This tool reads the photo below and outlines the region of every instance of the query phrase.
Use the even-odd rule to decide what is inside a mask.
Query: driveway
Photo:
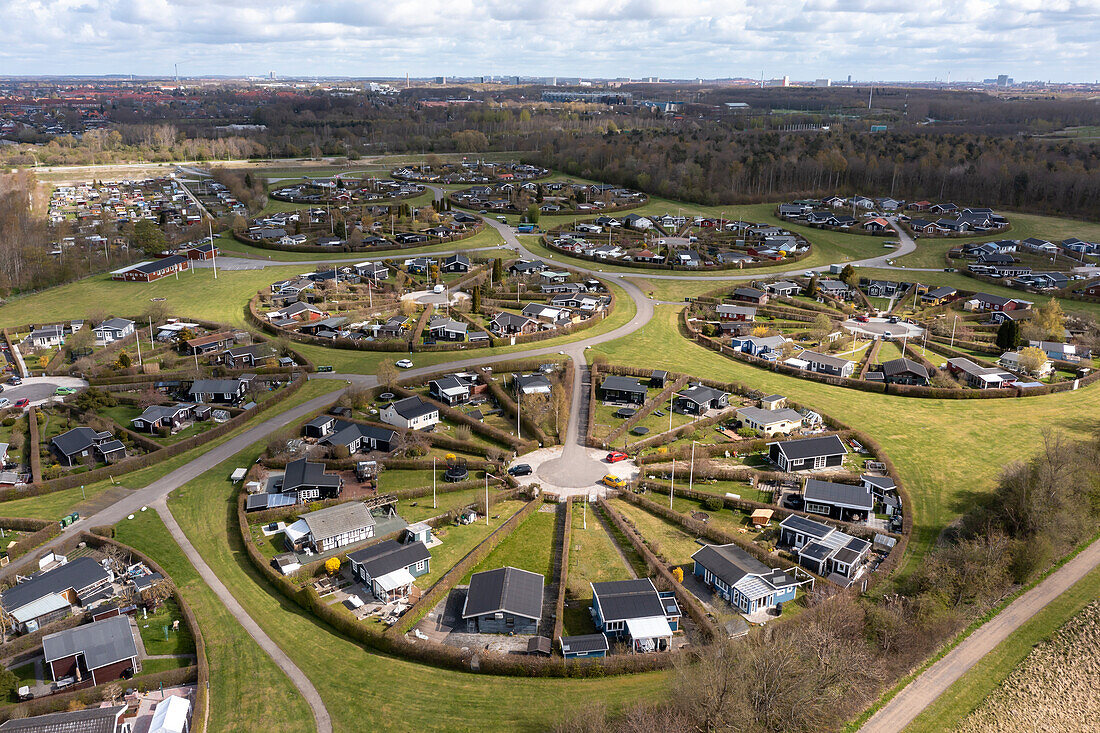
[[[918,325],[906,323],[900,320],[896,323],[890,323],[887,318],[873,317],[866,322],[862,322],[854,320],[846,320],[841,325],[850,332],[863,336],[897,338],[907,337],[911,339],[919,338],[925,330]]]
[[[84,389],[89,385],[85,380],[72,377],[52,376],[50,377],[34,377],[23,379],[21,385],[17,386],[4,385],[2,397],[8,399],[13,403],[21,399],[28,399],[31,407],[54,401],[57,387],[69,387],[77,389]]]
[[[630,481],[640,475],[640,470],[631,459],[612,464],[605,462],[606,451],[578,446],[567,455],[564,447],[559,445],[540,449],[514,459],[511,465],[528,464],[533,468],[532,474],[516,478],[517,482],[525,486],[537,482],[543,490],[565,497],[607,493],[607,488],[599,481],[609,473]]]

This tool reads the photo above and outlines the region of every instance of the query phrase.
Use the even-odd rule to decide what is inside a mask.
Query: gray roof
[[[740,408],[737,412],[738,417],[742,416],[760,425],[767,425],[785,421],[789,421],[801,423],[802,419],[802,415],[798,412],[790,408],[784,408],[776,410],[768,410],[751,406]]]
[[[891,489],[896,488],[896,482],[889,476],[877,476],[866,474],[861,475],[861,479],[875,487],[882,489]]]
[[[185,412],[193,406],[185,404],[177,404],[175,405],[151,405],[145,409],[141,415],[130,422],[140,419],[149,422],[154,422],[167,417],[173,417],[180,412]]]
[[[51,442],[60,452],[67,456],[73,455],[86,450],[98,442],[111,437],[109,432],[100,433],[89,427],[76,427],[53,438]]]
[[[888,376],[893,376],[905,373],[912,373],[925,379],[929,377],[928,370],[921,364],[915,361],[903,357],[895,359],[883,363],[883,373]]]
[[[337,505],[304,514],[300,517],[306,524],[315,543],[320,541],[369,526],[374,525],[375,521],[366,506],[361,502],[356,501]]]
[[[736,585],[746,578],[751,578],[738,586],[740,590],[754,600],[767,595],[776,588],[795,584],[796,580],[782,571],[768,567],[735,544],[705,545],[692,555],[692,559],[708,570],[715,576],[732,587]]]
[[[362,566],[370,577],[376,578],[402,568],[407,568],[421,561],[430,559],[430,553],[423,542],[404,544],[392,538],[348,554],[349,560]]]
[[[95,330],[118,330],[120,331],[134,325],[134,322],[126,319],[115,317],[113,317],[106,320],[92,329]]]
[[[492,570],[475,573],[471,578],[462,614],[464,619],[502,611],[535,620],[541,619],[544,588],[544,575],[527,571],[509,566]]]
[[[599,606],[603,621],[609,621],[665,616],[667,611],[650,578],[592,583],[594,599]]]
[[[0,596],[0,602],[7,611],[11,612],[49,594],[60,593],[71,588],[76,591],[110,579],[110,574],[92,558],[85,556],[76,559],[51,570],[37,575],[4,591]]]
[[[809,478],[806,483],[804,494],[807,502],[811,501],[849,508],[870,511],[873,507],[873,500],[870,489],[864,486],[836,483]]]
[[[237,393],[241,381],[237,379],[198,379],[193,382],[188,394],[233,394]]]
[[[288,463],[285,468],[282,486],[282,492],[295,491],[303,487],[339,487],[341,479],[338,474],[328,474],[324,472],[325,467],[324,463],[311,462],[303,458]]]
[[[130,658],[138,655],[129,616],[121,615],[44,636],[42,642],[45,661],[49,662],[67,657],[82,652],[88,669],[92,670]]]
[[[607,637],[601,633],[574,636],[564,636],[560,638],[560,642],[563,654],[574,653],[588,653],[600,651],[608,651],[609,647]]]
[[[728,395],[728,393],[701,384],[697,384],[676,393],[676,396],[698,404],[708,404],[713,401]]]
[[[537,390],[541,388],[550,389],[552,386],[550,380],[543,374],[516,374],[514,377],[519,390]]]
[[[836,531],[831,527],[827,525],[796,514],[790,514],[779,523],[781,527],[801,533],[819,539],[823,538]]]
[[[789,459],[804,459],[819,456],[824,456],[840,454],[846,454],[847,450],[838,435],[829,435],[784,441],[776,444],[781,452]]]
[[[837,369],[842,369],[846,366],[855,363],[849,360],[809,350],[804,350],[798,354],[797,358],[804,360],[826,365],[831,366]]]
[[[126,704],[102,708],[88,708],[80,710],[52,713],[33,717],[9,720],[0,725],[0,732],[5,733],[116,733],[117,723],[122,713],[127,709]]]

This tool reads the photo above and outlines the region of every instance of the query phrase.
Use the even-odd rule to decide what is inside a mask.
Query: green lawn
[[[509,566],[542,574],[548,583],[553,575],[554,559],[551,553],[557,512],[536,511],[509,535],[460,582],[467,583],[472,572],[479,572]]]
[[[650,548],[669,560],[674,565],[689,564],[691,555],[700,547],[693,538],[679,527],[636,506],[620,499],[611,499],[610,505],[633,522],[636,528],[650,544]]]
[[[195,654],[194,641],[174,599],[169,599],[154,613],[143,617],[139,614],[136,620],[146,653],[151,656],[190,654]],[[172,626],[177,619],[180,623],[179,631],[173,631]]]
[[[898,468],[902,481],[911,494],[915,525],[906,568],[913,568],[947,524],[971,507],[975,498],[991,490],[1004,465],[1032,454],[1040,447],[1045,430],[1061,431],[1075,437],[1097,428],[1096,410],[1100,405],[1100,388],[1095,386],[1072,392],[1007,400],[942,400],[909,398],[861,392],[781,375],[721,356],[683,339],[676,329],[679,306],[658,306],[655,318],[645,327],[623,339],[591,349],[590,358],[602,355],[614,362],[649,368],[672,369],[719,379],[736,381],[768,393],[778,393],[862,429],[877,439]]]
[[[309,708],[285,675],[248,635],[233,616],[203,582],[172,539],[159,517],[153,511],[137,514],[134,520],[124,520],[117,528],[117,539],[147,553],[166,570],[198,618],[211,668],[210,707],[210,730],[253,730],[259,721],[278,719],[280,730],[308,732],[315,729]]]
[[[1100,568],[1095,568],[1019,628],[1007,639],[979,661],[916,718],[905,730],[910,733],[930,733],[956,729],[970,713],[1001,685],[1013,670],[1021,664],[1036,644],[1047,639],[1075,615],[1100,595]]]
[[[417,580],[417,585],[423,589],[429,588],[467,554],[472,550],[494,530],[505,522],[524,504],[516,499],[495,504],[490,511],[488,525],[483,516],[476,522],[466,525],[454,524],[434,530],[434,535],[442,540],[442,544],[431,548],[431,571]]]
[[[437,494],[437,506],[433,508],[432,496],[429,495],[408,501],[403,500],[399,502],[398,513],[402,518],[411,523],[425,520],[442,514],[450,510],[467,506],[475,503],[484,497],[484,491],[480,488],[474,488],[455,492]],[[497,490],[490,486],[490,496],[496,495]],[[439,488],[443,488],[447,485],[440,481]]]
[[[595,507],[574,503],[567,587],[567,597],[564,618],[565,632],[568,636],[596,632],[589,610],[592,598],[591,583],[634,578],[603,524],[597,516]]]

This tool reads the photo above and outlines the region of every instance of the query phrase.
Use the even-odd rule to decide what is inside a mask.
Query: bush
[[[722,498],[717,497],[712,497],[705,500],[704,505],[709,511],[716,512],[721,511],[724,505]]]

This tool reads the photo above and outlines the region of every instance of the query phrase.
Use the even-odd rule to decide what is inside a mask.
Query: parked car
[[[785,507],[792,509],[801,509],[804,504],[803,496],[799,494],[788,494],[784,499],[783,503]]]
[[[627,484],[626,480],[611,474],[603,476],[602,482],[607,486],[611,488],[624,488]]]
[[[613,451],[608,453],[605,460],[609,463],[616,463],[627,459],[629,457],[625,453],[618,451]]]
[[[75,393],[77,388],[60,386],[55,389],[55,395],[60,396],[70,395]]]
[[[0,409],[10,407],[11,403],[10,399],[6,398],[0,398]]]
[[[396,362],[396,366],[404,369],[413,368],[413,362],[408,359],[401,359]]]
[[[528,464],[518,464],[513,466],[507,470],[508,474],[514,477],[525,476],[530,475],[533,471],[532,467]]]
[[[17,386],[22,384],[22,378],[17,375],[15,375],[10,378],[8,383],[13,386]]]
[[[329,365],[321,365],[316,368],[316,372],[333,372],[333,366]]]
[[[13,406],[18,409],[26,409],[29,405],[29,398],[21,398],[15,402]]]

